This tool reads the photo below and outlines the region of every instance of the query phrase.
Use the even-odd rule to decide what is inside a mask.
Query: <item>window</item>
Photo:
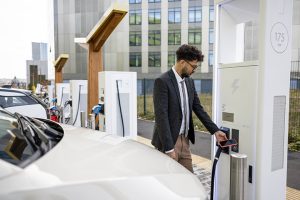
[[[213,44],[214,42],[214,31],[215,30],[211,29],[209,31],[209,44]]]
[[[4,108],[17,106],[21,106],[37,104],[38,103],[31,98],[27,96],[0,96],[0,106]]]
[[[210,6],[209,15],[209,19],[212,23],[214,20],[214,16],[215,18],[214,13],[214,6]]]
[[[161,22],[161,13],[160,9],[156,9],[154,10],[149,10],[148,14],[148,18],[149,24],[160,24]]]
[[[161,43],[161,34],[160,30],[156,30],[158,31],[149,31],[148,38],[148,42],[149,46],[159,46]]]
[[[130,46],[141,46],[141,32],[139,31],[133,31],[131,32],[130,32],[129,36]]]
[[[214,63],[214,58],[213,51],[209,51],[208,63],[210,67],[212,67]]]
[[[148,63],[149,67],[160,67],[161,65],[161,57],[160,52],[149,52]]]
[[[176,53],[174,52],[169,52],[168,55],[168,67],[170,67],[171,68],[174,64],[175,66],[176,60]]]
[[[142,19],[141,10],[132,10],[131,12],[130,10],[129,17],[129,21],[130,25],[140,25],[142,22],[141,17]]]
[[[171,30],[170,32],[169,30],[168,37],[168,45],[180,45],[181,43],[181,31],[179,30]]]
[[[189,22],[192,23],[201,22],[202,18],[201,7],[192,7],[190,8],[189,9]]]
[[[180,1],[182,0],[169,0],[167,1],[172,2]]]
[[[139,52],[131,52],[130,55],[130,62],[129,60],[130,64],[129,62],[130,67],[141,67],[141,53]]]
[[[169,24],[180,23],[181,21],[181,8],[170,8],[168,11],[168,20]]]
[[[137,4],[141,3],[141,0],[129,0],[129,4]]]
[[[149,3],[157,3],[161,2],[161,0],[148,0]]]
[[[201,44],[201,31],[197,30],[189,30],[188,35],[188,43],[193,45],[200,44]]]

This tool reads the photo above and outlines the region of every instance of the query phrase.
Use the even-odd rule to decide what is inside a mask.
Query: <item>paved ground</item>
[[[296,189],[298,192],[300,189],[300,152],[289,152],[288,155],[287,177],[287,186]],[[211,151],[210,147],[211,141],[211,136],[208,134],[200,132],[196,132],[195,137],[196,135],[196,145],[191,145],[191,153],[199,156],[203,158],[210,159],[210,155]],[[148,139],[151,139],[153,133],[153,129],[154,123],[150,121],[140,120],[139,118],[138,123],[138,135]]]

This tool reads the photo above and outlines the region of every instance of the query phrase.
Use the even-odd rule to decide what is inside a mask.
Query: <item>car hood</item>
[[[41,158],[32,164],[25,168],[23,173],[36,173],[35,177],[44,181],[35,180],[28,184],[20,186],[21,191],[8,190],[9,195],[6,199],[22,199],[28,195],[32,197],[33,193],[37,199],[41,195],[52,196],[50,194],[61,195],[67,199],[79,199],[81,191],[95,191],[91,193],[97,196],[101,194],[110,196],[102,199],[147,199],[147,195],[152,199],[157,199],[155,195],[162,193],[161,196],[167,195],[165,199],[206,199],[206,193],[197,177],[169,157],[147,146],[130,139],[115,136],[94,130],[62,125],[65,133],[63,138],[54,148]],[[14,182],[14,188],[18,188],[18,182]],[[65,195],[73,191],[70,198]],[[123,198],[116,197],[122,194]],[[72,197],[78,193],[77,198]]]

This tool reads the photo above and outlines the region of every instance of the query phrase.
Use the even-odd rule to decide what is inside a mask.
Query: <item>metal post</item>
[[[243,154],[231,154],[230,157],[230,200],[244,200],[245,198],[246,171],[247,163],[247,155]]]
[[[85,113],[86,112],[82,111],[80,112],[81,126],[82,127],[86,127],[85,124],[86,119],[85,118]]]
[[[148,114],[147,113],[146,106],[146,80],[144,77],[143,86],[144,100],[144,115]]]

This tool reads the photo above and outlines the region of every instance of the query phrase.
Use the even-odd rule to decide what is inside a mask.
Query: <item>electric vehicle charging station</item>
[[[54,97],[54,85],[48,85],[47,88],[49,102],[50,107],[51,106],[53,106],[52,100]]]
[[[230,132],[228,138],[234,138],[238,143],[237,148],[229,149],[229,154],[240,153],[247,155],[247,165],[242,199],[252,200],[279,199],[286,199],[286,191],[287,150],[288,126],[289,90],[291,57],[292,1],[286,0],[215,0],[215,31],[216,35],[215,48],[214,95],[214,119],[218,125],[229,128]],[[217,168],[214,192],[215,199],[224,200],[230,199],[230,162],[230,155],[222,153]],[[215,141],[212,145],[212,153],[216,151]]]
[[[66,101],[68,101],[70,97],[70,84],[68,83],[57,83],[56,85],[56,89],[57,105],[63,113],[59,113],[62,114],[61,119],[62,119],[62,123],[65,123],[65,119],[71,117],[70,112],[71,110],[69,105],[65,107],[64,106]]]
[[[86,112],[87,108],[87,80],[70,80],[70,97],[72,100],[72,107],[71,111],[72,115],[72,125],[79,127],[81,127],[81,119],[80,114],[83,110],[85,113],[85,119],[88,119],[86,118],[87,116]],[[86,122],[83,123],[86,124]]]
[[[104,72],[99,72],[99,103],[102,107],[102,111],[100,111],[99,116],[99,130],[105,132],[124,137],[136,138],[137,134],[137,80],[136,72],[102,71]]]

